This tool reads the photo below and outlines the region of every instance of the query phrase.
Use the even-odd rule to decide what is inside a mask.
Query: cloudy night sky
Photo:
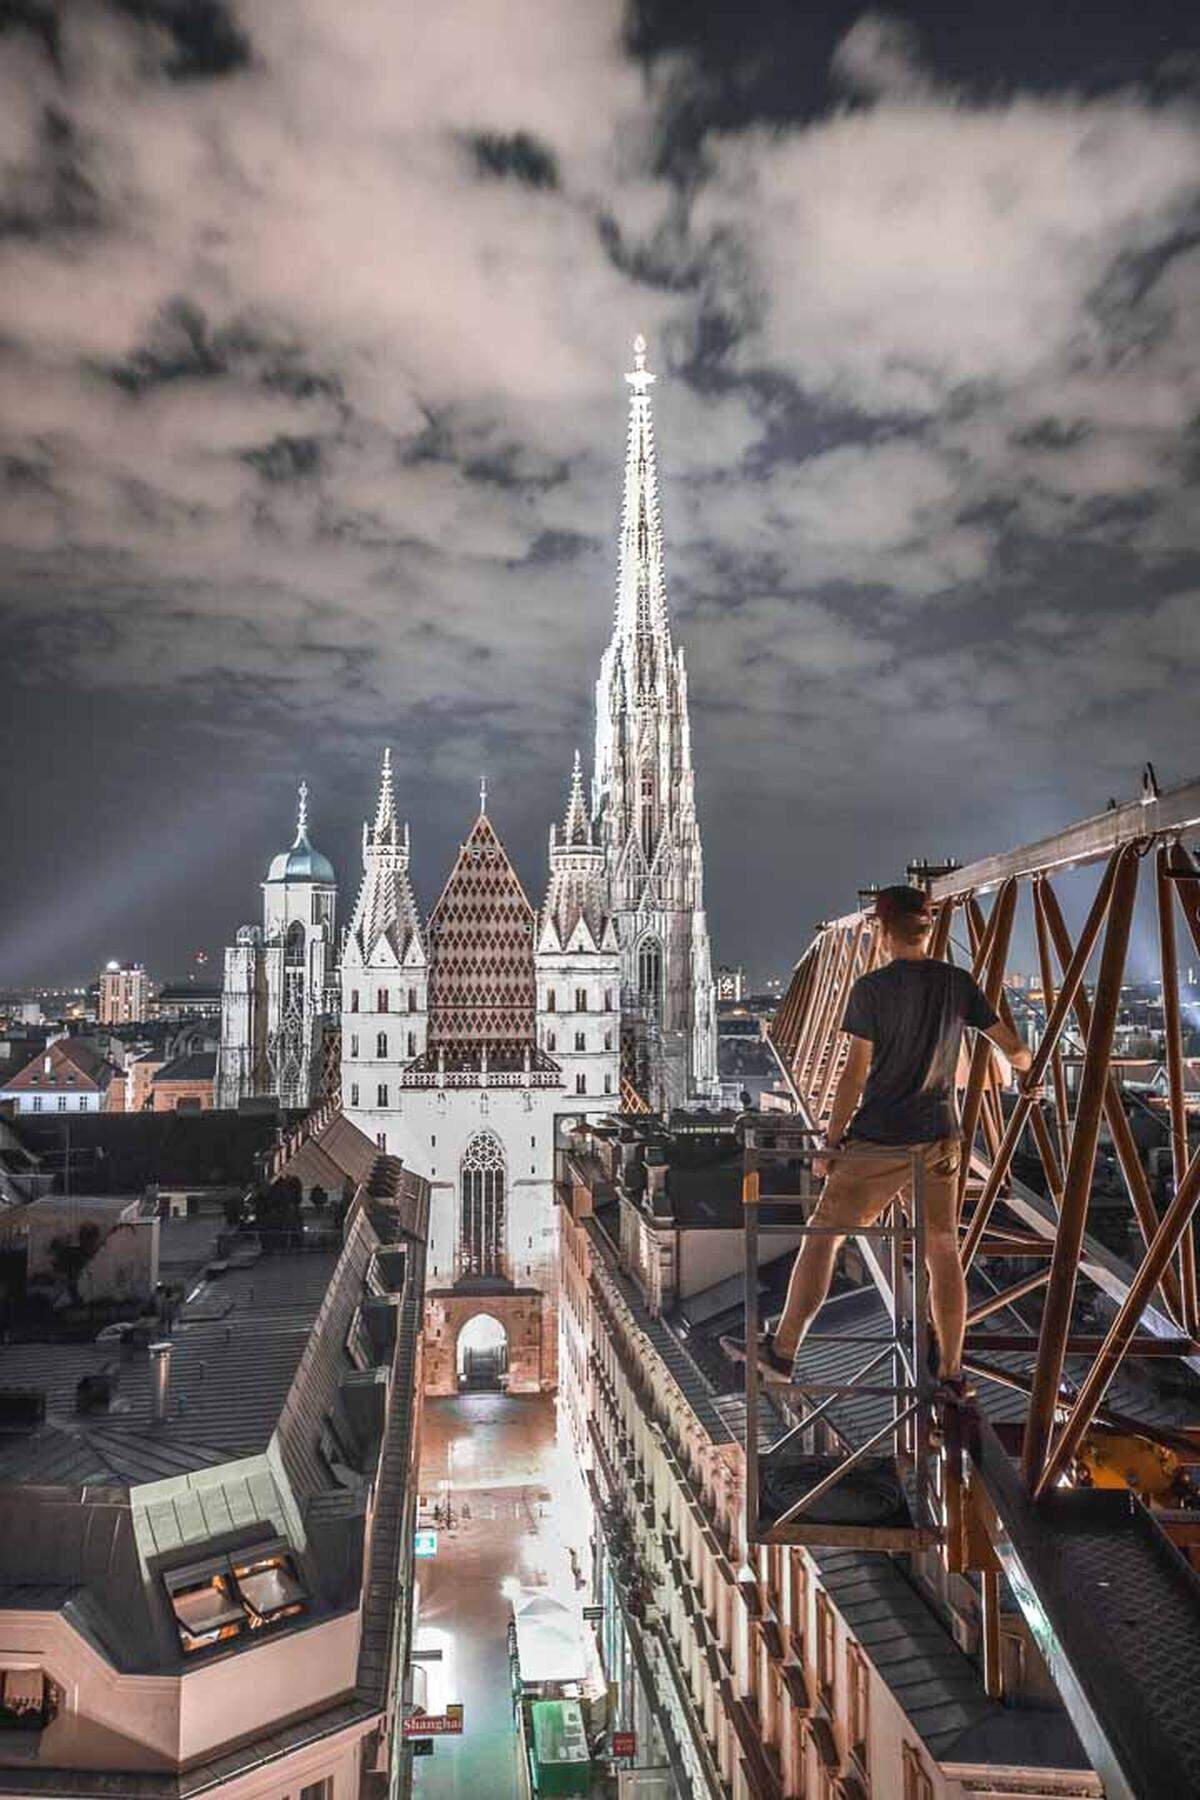
[[[1200,562],[1200,54],[1178,0],[963,0],[875,12],[814,0],[459,0],[0,0],[0,515],[6,879],[0,904],[0,985],[89,975],[111,955],[172,975],[261,913],[257,883],[292,833],[297,780],[310,782],[314,840],[336,863],[346,917],[383,743],[392,744],[421,900],[434,900],[488,773],[492,814],[536,900],[575,745],[590,759],[593,683],[611,622],[630,339],[650,339],[673,624],[687,651],[714,958],[783,973],[822,914],[846,910],[862,882],[895,879],[909,855],[996,851],[1136,792],[1147,756],[1165,785],[1197,774]]]

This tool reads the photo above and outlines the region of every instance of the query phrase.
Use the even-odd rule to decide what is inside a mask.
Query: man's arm
[[[1033,1060],[1033,1053],[1014,1029],[1003,1020],[998,1021],[985,1031],[987,1038],[1004,1054],[1014,1071],[1023,1072],[1029,1069]]]
[[[835,1148],[841,1141],[858,1106],[869,1070],[873,1045],[867,1040],[851,1035],[849,1041],[849,1051],[835,1090],[826,1133],[826,1141],[830,1148]],[[824,1172],[818,1167],[817,1174]]]

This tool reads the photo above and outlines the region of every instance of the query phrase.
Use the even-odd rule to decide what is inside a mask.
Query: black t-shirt
[[[881,1143],[924,1143],[957,1136],[960,1128],[955,1102],[954,1080],[964,1026],[985,1030],[997,1023],[997,1015],[968,971],[940,960],[899,958],[859,979],[850,990],[842,1029],[872,1044],[872,1060],[860,1104],[848,1133],[855,1139]]]

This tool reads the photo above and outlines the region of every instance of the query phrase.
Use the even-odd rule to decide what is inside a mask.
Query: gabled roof
[[[535,1035],[534,910],[485,811],[481,811],[467,838],[430,919],[429,1042],[431,1049],[531,1042]]]
[[[217,1057],[215,1052],[197,1052],[177,1057],[160,1068],[154,1078],[155,1082],[165,1083],[186,1081],[211,1082],[215,1077]]]
[[[49,1045],[3,1082],[5,1089],[93,1092],[103,1091],[116,1073],[115,1069],[84,1040],[76,1038],[62,1038]]]

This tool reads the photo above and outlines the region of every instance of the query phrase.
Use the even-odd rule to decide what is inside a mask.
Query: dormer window
[[[301,1613],[307,1609],[307,1595],[288,1545],[279,1540],[267,1544],[165,1573],[164,1579],[184,1655],[193,1655]]]
[[[233,1571],[239,1593],[249,1613],[250,1630],[254,1630],[305,1611],[307,1596],[290,1556],[285,1553],[273,1552],[267,1555],[234,1560]]]
[[[213,1563],[166,1578],[181,1646],[185,1654],[191,1655],[238,1636],[246,1626],[245,1611],[234,1587],[232,1573],[224,1558]]]

